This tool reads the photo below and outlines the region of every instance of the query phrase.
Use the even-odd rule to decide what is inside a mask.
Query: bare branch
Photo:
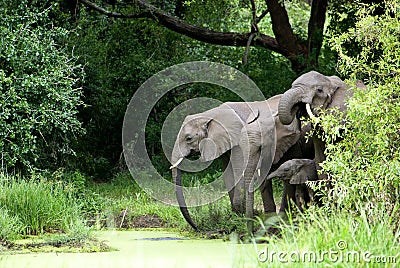
[[[251,2],[252,14],[252,27],[255,27],[256,23],[257,16],[256,13],[256,8],[255,1],[253,0],[249,1]]]
[[[136,3],[146,11],[138,14],[124,14],[113,12],[111,12],[100,7],[87,0],[78,0],[83,4],[109,17],[124,18],[138,18],[145,17],[157,20],[158,23],[173,31],[203,42],[220,45],[229,46],[239,46],[246,47],[251,33],[224,32],[220,32],[207,29],[189,24],[157,8],[142,0],[137,0]],[[262,47],[269,49],[285,56],[287,56],[273,37],[263,34],[259,34],[256,38],[252,38],[251,45]]]
[[[77,0],[88,7],[101,13],[109,17],[122,18],[143,18],[150,17],[150,13],[146,12],[140,13],[125,14],[114,12],[109,11],[89,1],[85,0]]]
[[[247,64],[249,51],[250,51],[250,47],[254,38],[259,31],[257,23],[256,5],[254,0],[251,0],[252,19],[251,24],[251,33],[246,44],[246,48],[243,56],[242,61],[243,64]]]
[[[250,46],[253,40],[256,35],[256,33],[251,33],[248,40],[245,51],[243,56],[242,61],[243,64],[247,64],[248,60],[248,56],[250,48]]]
[[[263,11],[260,15],[260,16],[257,17],[256,20],[257,23],[261,21],[269,12],[269,11],[268,7],[267,9]]]

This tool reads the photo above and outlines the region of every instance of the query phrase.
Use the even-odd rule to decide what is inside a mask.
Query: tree
[[[109,17],[133,19],[145,18],[155,20],[160,24],[173,31],[203,42],[226,46],[236,46],[247,47],[243,59],[244,64],[247,60],[248,47],[253,46],[262,47],[271,50],[284,56],[291,62],[293,71],[301,72],[310,67],[318,67],[318,58],[322,46],[323,38],[323,32],[327,10],[328,0],[312,0],[306,37],[300,36],[291,25],[284,1],[280,0],[267,0],[262,3],[258,3],[254,0],[247,1],[251,13],[249,32],[217,31],[186,22],[183,18],[182,12],[185,2],[179,0],[174,2],[175,7],[174,10],[175,16],[143,0],[136,0],[135,7],[137,12],[125,14],[121,12],[110,11],[88,0],[79,0],[80,3]],[[272,28],[274,36],[262,33],[259,27],[259,23],[269,14]],[[114,5],[118,3],[126,5],[126,3],[112,1]],[[259,10],[262,5],[264,9],[260,12]]]

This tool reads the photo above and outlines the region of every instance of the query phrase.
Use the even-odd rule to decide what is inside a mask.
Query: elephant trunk
[[[176,168],[172,168],[172,176],[175,183],[175,192],[178,203],[182,214],[185,219],[193,229],[198,230],[197,226],[193,221],[189,214],[185,200],[183,193],[182,186],[182,178],[180,169],[175,167]]]
[[[181,162],[190,152],[190,150],[184,146],[179,146],[179,142],[176,142],[173,150],[171,159],[172,165],[170,168],[172,173],[173,182],[175,183],[175,192],[179,207],[182,214],[185,219],[193,229],[198,230],[197,224],[195,224],[190,216],[185,199],[183,194],[182,181],[181,171],[178,167]]]
[[[270,180],[274,178],[281,178],[282,176],[282,175],[279,169],[277,170],[276,170],[268,175],[266,178],[266,180]]]
[[[299,87],[295,87],[290,89],[283,94],[281,98],[279,103],[278,110],[279,118],[282,124],[287,125],[291,124],[294,119],[295,115],[295,111],[293,109],[294,106],[298,103],[302,101],[302,98],[304,94],[304,90],[303,89]]]

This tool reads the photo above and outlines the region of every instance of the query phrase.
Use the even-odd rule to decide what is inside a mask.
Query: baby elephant
[[[302,211],[313,198],[314,200],[314,191],[308,187],[305,183],[308,181],[314,181],[318,179],[317,169],[314,160],[306,159],[293,159],[283,163],[277,170],[268,175],[267,180],[274,178],[279,178],[286,181],[290,184],[296,185],[295,194],[295,200],[293,200],[301,211]],[[287,202],[290,200],[284,200]]]

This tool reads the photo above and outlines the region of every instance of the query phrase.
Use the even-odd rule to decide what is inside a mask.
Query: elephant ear
[[[335,76],[331,76],[327,78],[329,78],[334,88],[334,91],[332,96],[332,100],[328,108],[335,107],[339,109],[339,111],[344,112],[347,108],[345,103],[347,99],[353,95],[353,92],[349,89],[348,85],[339,78],[339,77]]]
[[[221,107],[221,106],[208,111],[206,116],[210,118],[208,122],[204,126],[206,129],[207,134],[207,138],[202,140],[199,144],[199,148],[201,155],[201,161],[209,161],[213,160],[221,155],[233,147],[238,145],[239,143],[241,131],[244,123],[233,109],[226,107]]]
[[[318,179],[318,176],[315,161],[310,159],[292,159],[294,160],[290,160],[296,167],[296,173],[290,178],[289,183],[292,184],[302,184],[307,182],[308,181],[313,181]]]
[[[290,184],[296,184],[294,185],[302,184],[306,183],[308,180],[308,176],[305,175],[300,173],[297,173],[293,175],[289,181]]]
[[[213,140],[209,138],[206,138],[202,140],[199,145],[199,149],[201,154],[201,160],[204,161],[210,161],[217,158],[218,157],[217,146]]]

